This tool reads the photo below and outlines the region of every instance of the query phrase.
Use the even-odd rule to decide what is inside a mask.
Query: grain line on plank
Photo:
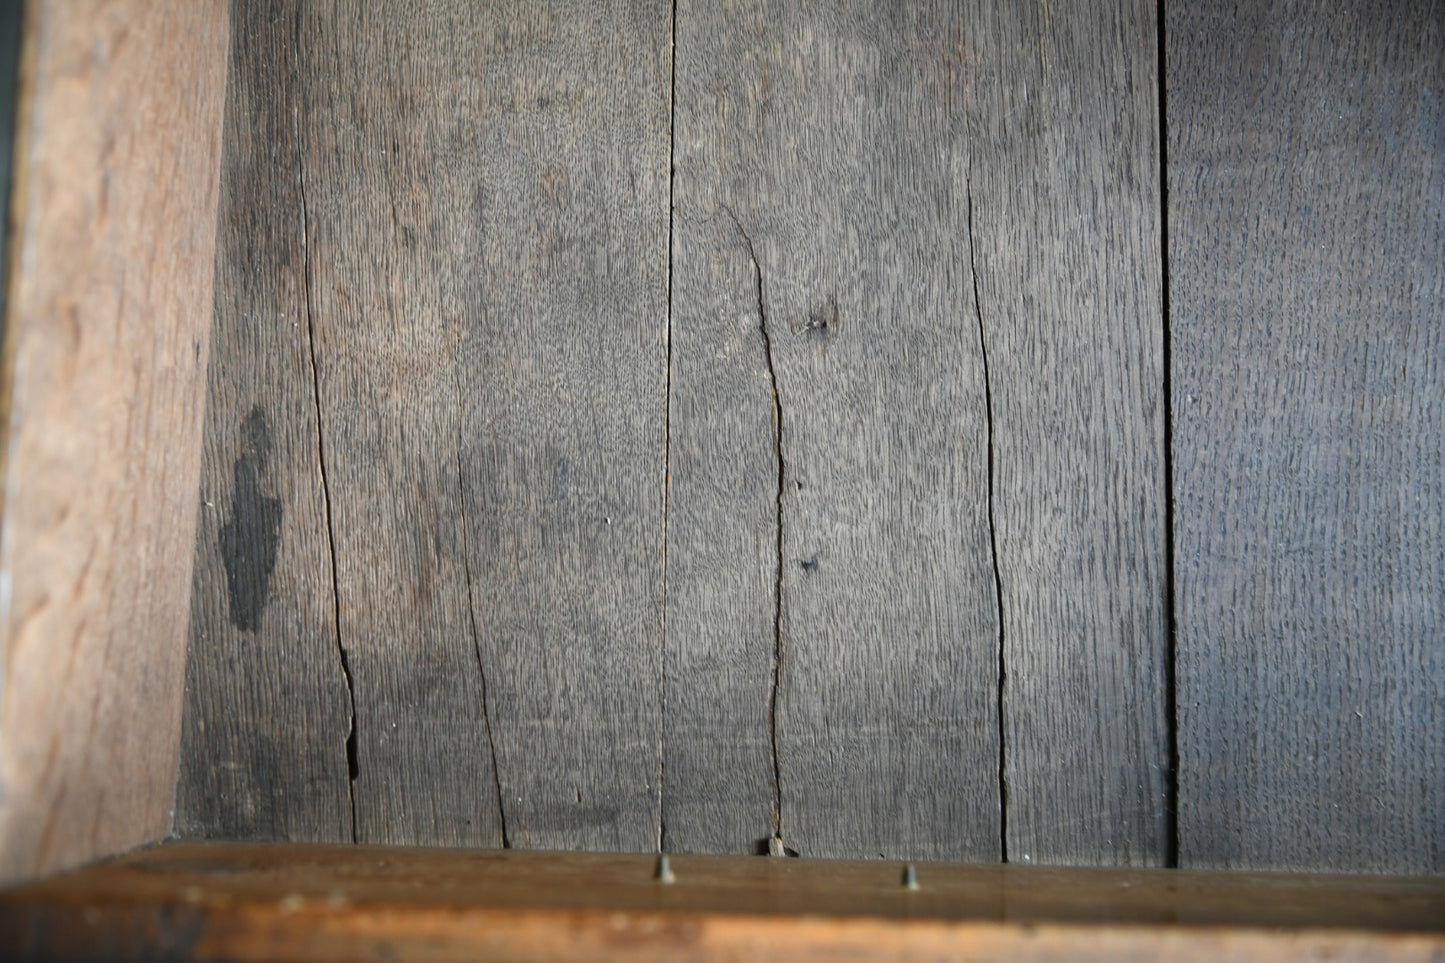
[[[314,402],[317,421],[317,440],[319,471],[322,487],[332,582],[337,651],[347,691],[349,711],[348,730],[345,745],[348,775],[348,791],[352,843],[358,843],[356,796],[356,783],[359,772],[357,742],[356,705],[353,677],[341,633],[340,594],[335,535],[324,439],[324,431],[317,360],[309,249],[308,207],[306,194],[304,157],[301,149],[300,100],[299,96],[293,107],[293,122],[296,138],[298,191],[301,203],[302,251],[303,268],[302,273]],[[298,79],[302,63],[300,41],[302,11],[298,5],[296,30],[293,36]]]
[[[481,685],[481,704],[484,728],[491,758],[503,849],[511,849],[511,844],[501,783],[498,759],[489,710],[487,677],[484,665],[475,613],[475,602],[470,561],[468,525],[462,470],[461,448],[462,438],[459,418],[457,424],[457,481],[461,522],[460,527],[463,549],[463,570],[467,596],[467,606],[473,646]],[[454,367],[459,403],[462,396],[460,373]],[[456,350],[458,359],[461,354],[461,338],[459,330]]]
[[[987,450],[987,499],[990,553],[995,585],[998,626],[998,677],[997,690],[998,772],[1001,861],[1008,863],[1006,747],[1004,690],[1006,679],[1003,597],[995,521],[995,491],[994,426],[988,353],[978,281],[973,226],[972,157],[970,151],[965,177],[970,268],[983,372]]]

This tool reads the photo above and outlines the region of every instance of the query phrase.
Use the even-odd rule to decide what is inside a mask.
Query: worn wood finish
[[[1204,959],[1352,958],[1429,960],[1445,950],[1445,884],[1438,880],[1220,874],[1182,871],[1082,870],[919,864],[917,891],[902,888],[900,863],[675,856],[673,885],[658,883],[650,856],[455,851],[362,847],[290,847],[194,843],[169,845],[23,890],[0,894],[0,949],[13,959],[168,958],[203,960],[542,959]]]
[[[460,262],[458,247],[475,243],[481,229],[471,208],[478,151],[467,106],[473,103],[481,14],[419,4],[339,2],[303,3],[299,28],[306,300],[313,333],[322,436],[321,465],[328,491],[337,580],[339,641],[347,660],[355,707],[355,834],[361,841],[496,846],[503,840],[486,714],[485,679],[468,607],[469,588],[458,450],[461,440],[458,350],[474,310],[463,276],[479,266]]]
[[[1199,866],[1445,872],[1445,658],[1439,630],[1445,617],[1445,415],[1441,387],[1445,380],[1445,193],[1440,161],[1445,155],[1445,20],[1440,3],[1235,4],[1170,4],[1167,33],[1171,303],[1178,614],[1181,861]]]
[[[666,248],[667,17],[643,4],[608,11],[578,4],[468,5],[308,3],[301,24],[305,229],[327,483],[335,538],[340,628],[354,686],[357,725],[356,832],[361,840],[633,850],[655,848],[658,834]]]
[[[474,618],[484,665],[507,828],[512,845],[553,849],[650,850],[658,846],[661,751],[661,661],[663,616],[670,26],[667,6],[644,2],[539,4],[518,0],[490,7],[466,56],[476,67],[465,101],[473,105],[460,144],[476,158],[465,196],[466,248],[452,253],[465,325],[461,343],[461,460]]]
[[[317,434],[317,412],[307,312],[299,124],[297,4],[235,4],[217,240],[215,309],[212,327],[199,519],[196,543],[181,764],[176,793],[176,831],[184,835],[337,842],[352,838],[346,752],[351,710],[337,644],[331,558]]]
[[[972,93],[961,13],[948,4],[683,4],[677,7],[676,109],[668,569],[666,821],[669,849],[744,852],[780,827],[784,844],[806,856],[998,858],[997,607],[988,532],[986,392],[969,264],[966,113]]]
[[[4,666],[0,716],[0,878],[15,878],[73,864],[159,837],[167,832],[178,750],[185,637],[207,343],[226,48],[227,8],[214,0],[171,6],[129,1],[61,3],[27,3],[17,128],[3,373],[4,497],[0,529],[0,655]]]
[[[1170,729],[1167,711],[1167,636],[1161,266],[1155,3],[991,4],[970,24],[968,65],[976,82],[976,135],[971,150],[974,243],[993,411],[994,511],[1003,602],[1004,728],[1008,859],[1014,862],[1149,865],[1166,860],[1172,836],[1168,802]]]

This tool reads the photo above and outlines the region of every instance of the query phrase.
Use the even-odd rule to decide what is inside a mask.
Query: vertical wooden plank
[[[473,610],[484,663],[509,840],[513,845],[552,849],[651,850],[658,845],[664,542],[670,4],[640,1],[492,4],[470,53],[469,114],[459,144],[473,155],[464,199],[467,257],[457,285],[461,330],[461,456]]]
[[[341,636],[356,690],[358,838],[377,841],[628,850],[656,845],[662,552],[668,8],[651,5],[492,5],[336,2],[309,5],[303,18],[306,237],[324,447],[336,551]]]
[[[1155,865],[1167,859],[1172,833],[1168,810],[1170,735],[1167,705],[1166,517],[1156,31],[1154,3],[992,4],[979,24],[979,136],[973,157],[974,238],[994,416],[995,516],[1004,619],[1004,729],[1008,859],[1024,863]]]
[[[1445,5],[1438,3],[1351,3],[1171,3],[1168,8],[1169,197],[1180,724],[1180,856],[1187,865],[1428,873],[1445,872],[1445,551],[1445,333],[1445,188],[1440,161],[1445,157]]]
[[[168,830],[178,751],[185,635],[207,341],[225,64],[226,8],[214,0],[176,5],[113,0],[109,2],[33,2],[26,9],[16,144],[3,376],[4,496],[0,530],[0,880],[45,872],[156,839]]]
[[[742,852],[780,829],[785,845],[805,855],[985,859],[998,858],[997,605],[988,523],[986,392],[970,263],[967,113],[973,92],[966,12],[942,3],[680,4],[677,10],[677,46],[668,575],[666,823],[669,849]]]
[[[331,558],[317,435],[317,413],[306,303],[297,62],[299,4],[238,2],[234,6],[218,228],[215,299],[187,670],[186,706],[176,804],[176,829],[181,835],[295,841],[350,841],[352,829],[347,760],[350,706],[337,644]]]
[[[22,32],[22,4],[15,0],[0,5],[0,300],[8,289],[6,280],[9,263],[8,244],[10,232],[9,212],[12,158],[15,130],[17,89]],[[0,316],[3,316],[3,303],[0,303]]]
[[[470,618],[458,449],[460,442],[458,353],[468,316],[459,309],[470,289],[457,287],[480,266],[465,254],[478,235],[470,184],[478,154],[473,129],[482,12],[451,5],[317,0],[303,4],[300,29],[302,181],[306,268],[305,301],[312,332],[322,439],[321,466],[329,497],[337,579],[339,639],[347,658],[355,703],[355,834],[360,841],[400,844],[499,846],[503,839],[486,712],[484,675]]]

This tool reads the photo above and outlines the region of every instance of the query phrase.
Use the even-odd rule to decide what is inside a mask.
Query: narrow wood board
[[[674,856],[672,885],[656,881],[652,856],[183,843],[152,849],[22,890],[0,893],[0,948],[9,958],[250,960],[659,959],[1254,959],[1355,957],[1428,960],[1445,950],[1445,883],[1441,880],[1290,876],[1147,870],[1067,870],[1005,866],[917,865],[917,890],[904,889],[898,862],[840,862],[749,857]]]
[[[63,868],[167,833],[177,760],[206,359],[227,37],[227,6],[217,0],[170,6],[128,1],[65,3],[41,1],[26,4],[14,158],[3,374],[3,515],[0,519],[0,788],[0,880]]]
[[[609,11],[572,3],[492,5],[485,10],[412,3],[307,3],[301,24],[305,230],[326,474],[336,554],[340,640],[348,658],[356,705],[356,833],[364,841],[635,850],[656,847],[658,816],[665,342],[667,39],[666,11],[636,3]]]
[[[337,642],[331,555],[319,451],[314,375],[306,304],[298,76],[298,3],[238,3],[234,7],[217,240],[216,276],[181,760],[176,793],[176,831],[184,836],[338,842],[352,839],[347,753],[351,709]]]
[[[1170,247],[1180,759],[1180,858],[1186,865],[1445,873],[1445,484],[1445,187],[1440,159],[1445,158],[1445,7],[1438,3],[1292,5],[1170,4],[1167,26]]]
[[[1170,814],[1164,386],[1155,3],[991,4],[970,26],[969,40],[978,107],[971,161],[977,278],[992,392],[995,526],[1003,602],[1004,738],[1008,860],[1021,863],[1157,865],[1167,860],[1173,835]]]
[[[970,264],[966,117],[971,96],[962,12],[942,3],[682,4],[677,5],[674,224],[668,559],[666,845],[678,851],[748,852],[778,831],[785,847],[812,856],[997,859],[999,853],[997,706],[997,604],[988,530],[986,393]]]
[[[660,835],[661,693],[665,499],[668,131],[670,111],[669,5],[632,0],[607,4],[515,0],[488,6],[458,67],[473,71],[463,97],[469,116],[458,126],[459,148],[473,156],[458,203],[463,230],[452,252],[460,317],[460,454],[473,617],[485,670],[508,843],[523,847],[633,851],[656,849]]]

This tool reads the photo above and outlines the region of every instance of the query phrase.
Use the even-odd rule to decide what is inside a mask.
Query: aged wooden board
[[[658,846],[661,755],[661,667],[663,619],[670,7],[640,0],[607,4],[514,0],[472,15],[446,68],[467,75],[452,98],[439,95],[427,109],[448,117],[456,99],[469,107],[455,123],[456,180],[449,196],[455,229],[440,236],[452,266],[443,316],[459,323],[458,437],[472,610],[488,695],[509,842],[518,847],[646,851]]]
[[[341,639],[354,683],[357,728],[356,831],[361,840],[630,850],[655,848],[658,832],[666,263],[667,16],[643,3],[606,10],[573,3],[490,5],[308,3],[301,19],[305,231],[327,485],[334,529]]]
[[[225,4],[211,0],[172,7],[128,0],[58,3],[41,0],[26,5],[14,159],[3,375],[3,505],[0,532],[0,880],[49,871],[157,838],[167,832],[176,765],[208,330],[227,27]]]
[[[1445,521],[1445,187],[1440,160],[1445,156],[1445,9],[1438,3],[1236,4],[1171,3],[1167,25],[1170,242],[1180,763],[1180,858],[1187,865],[1445,873]]]
[[[234,8],[217,241],[216,286],[194,574],[181,763],[176,790],[176,830],[179,834],[298,841],[350,841],[352,831],[347,749],[351,710],[337,642],[331,556],[317,434],[317,410],[306,302],[297,58],[298,6],[294,3],[237,3]]]
[[[966,14],[943,3],[683,4],[677,6],[667,651],[666,844],[679,851],[747,852],[774,832],[804,856],[998,859],[997,604],[989,535],[986,392],[970,263],[967,114],[972,95]]]
[[[1430,960],[1445,952],[1445,884],[1438,880],[1237,874],[1149,870],[1083,870],[919,864],[915,891],[901,886],[901,864],[679,855],[672,860],[675,883],[659,884],[649,856],[184,843],[153,849],[23,890],[0,894],[0,954],[19,959],[369,960],[404,959],[608,960],[1037,959],[1079,960],[1349,958]]]
[[[1166,511],[1155,3],[987,4],[967,34],[977,107],[971,161],[977,279],[992,390],[995,522],[1003,601],[1004,735],[1008,860],[1029,863],[1155,865],[1167,860],[1171,841],[1167,691]]]
[[[298,42],[307,311],[313,333],[322,437],[322,468],[329,499],[337,581],[339,641],[347,659],[355,707],[355,833],[361,841],[499,846],[503,837],[486,711],[485,675],[471,614],[458,448],[461,443],[459,345],[478,307],[459,284],[480,266],[458,256],[482,234],[471,206],[478,152],[464,104],[471,104],[480,28],[470,13],[409,3],[343,2],[306,2],[301,8]]]

